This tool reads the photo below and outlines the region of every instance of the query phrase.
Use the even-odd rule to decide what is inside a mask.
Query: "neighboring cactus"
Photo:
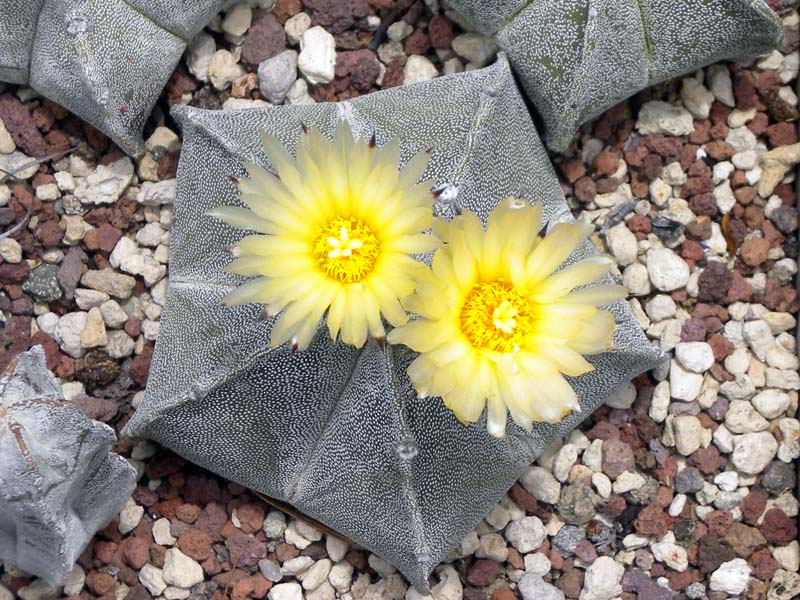
[[[188,43],[222,7],[222,0],[0,0],[0,81],[29,85],[44,96],[65,107],[107,134],[127,153],[137,155],[143,151],[142,130],[152,108]]]
[[[368,340],[362,349],[333,342],[326,328],[320,329],[307,350],[294,352],[287,344],[273,349],[268,339],[276,318],[264,319],[261,305],[222,306],[222,299],[246,279],[224,272],[231,259],[228,249],[242,238],[243,232],[206,215],[212,208],[240,203],[231,176],[244,176],[243,161],[269,166],[261,150],[260,133],[267,131],[291,150],[304,123],[330,137],[343,119],[361,140],[375,133],[379,147],[398,134],[403,165],[421,150],[433,150],[425,176],[440,184],[439,213],[468,208],[484,219],[501,199],[514,193],[541,202],[546,222],[572,220],[557,180],[503,55],[486,69],[369,95],[347,102],[240,111],[208,111],[180,106],[173,111],[184,132],[171,247],[169,293],[144,399],[123,433],[132,437],[151,438],[204,467],[295,507],[395,564],[418,589],[426,589],[428,574],[501,498],[529,464],[557,438],[568,433],[604,401],[620,383],[655,365],[659,355],[646,339],[626,304],[618,301],[610,307],[617,324],[612,352],[590,357],[597,370],[570,381],[578,392],[582,413],[569,415],[559,425],[535,423],[530,434],[509,421],[507,438],[497,439],[487,433],[485,415],[477,424],[463,426],[438,398],[418,399],[405,372],[415,354],[404,347]],[[568,263],[593,253],[591,243],[585,242]]]
[[[506,52],[527,93],[544,122],[544,137],[548,147],[557,152],[565,150],[574,136],[577,127],[648,86],[665,81],[712,63],[728,59],[749,60],[782,44],[782,27],[779,18],[760,0],[538,0],[532,3],[521,0],[448,0],[449,4],[484,34],[493,36],[498,46]]]
[[[72,404],[63,400],[59,384],[46,370],[43,347],[36,346],[29,351],[18,355],[0,378],[0,558],[55,585],[68,574],[95,532],[107,524],[133,491],[135,471],[125,459],[109,452],[116,439],[112,429],[106,425],[89,419]]]

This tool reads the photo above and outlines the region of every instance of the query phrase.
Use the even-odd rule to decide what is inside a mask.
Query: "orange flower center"
[[[491,282],[476,285],[467,296],[460,314],[460,322],[463,333],[476,349],[485,349],[505,353],[512,353],[522,347],[527,336],[531,333],[535,320],[535,305],[509,283],[502,280],[496,280]]]
[[[341,283],[356,283],[362,280],[373,271],[380,249],[379,242],[370,228],[361,221],[352,217],[347,218],[337,217],[318,230],[313,247],[313,255],[323,272],[329,277]]]

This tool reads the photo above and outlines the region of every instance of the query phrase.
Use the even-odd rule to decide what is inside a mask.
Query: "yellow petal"
[[[606,311],[598,311],[583,329],[570,343],[570,347],[577,352],[584,355],[589,355],[596,354],[608,351],[612,348],[615,325],[614,318],[612,314]]]
[[[555,226],[542,241],[538,243],[526,262],[526,278],[525,287],[531,288],[551,275],[575,250],[588,236],[591,232],[591,225],[582,224],[560,223]]]
[[[602,256],[597,256],[582,260],[552,275],[536,287],[532,296],[537,302],[551,302],[568,293],[578,286],[589,284],[608,274],[614,263],[609,258]]]
[[[274,230],[274,226],[268,221],[258,216],[253,212],[247,209],[233,206],[222,206],[211,210],[206,213],[207,215],[221,220],[227,224],[235,228],[266,233],[270,233]]]
[[[598,285],[571,292],[563,301],[578,304],[588,304],[596,306],[600,306],[607,305],[627,297],[628,293],[627,289],[623,286],[617,285]]]

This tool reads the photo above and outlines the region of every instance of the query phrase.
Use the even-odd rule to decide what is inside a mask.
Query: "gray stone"
[[[260,91],[268,101],[274,104],[282,104],[291,86],[297,78],[298,53],[293,50],[286,50],[261,63],[258,68],[258,78]]]
[[[542,0],[535,2],[520,0],[451,0],[447,2],[481,33],[494,36],[498,46],[507,53],[526,91],[544,122],[545,140],[553,150],[562,151],[568,146],[578,126],[645,88],[728,58],[741,59],[745,62],[782,45],[782,26],[779,18],[762,1],[700,0],[608,0],[598,3],[587,0]],[[691,115],[687,112],[679,130],[691,133]],[[711,86],[716,93],[721,93],[721,83]]]
[[[29,85],[43,95],[61,105],[106,133],[125,151],[131,154],[140,154],[143,150],[142,130],[154,104],[184,51],[187,44],[221,8],[222,0],[167,0],[156,2],[149,0],[89,0],[80,3],[51,0],[0,0],[0,14],[14,16],[12,20],[0,19],[0,81]]]
[[[459,205],[485,218],[499,200],[522,189],[541,202],[546,221],[571,220],[562,191],[503,55],[492,67],[335,103],[322,103],[283,110],[274,107],[237,112],[175,107],[173,113],[184,132],[170,251],[170,283],[146,393],[126,429],[126,435],[152,439],[200,465],[285,502],[392,563],[422,591],[432,570],[495,505],[536,457],[600,406],[620,383],[655,365],[657,356],[624,301],[609,306],[617,324],[613,351],[588,358],[597,369],[574,380],[581,404],[581,413],[568,415],[558,426],[536,424],[530,434],[509,422],[507,440],[499,442],[487,434],[484,422],[465,428],[438,399],[416,400],[405,371],[415,355],[401,346],[384,347],[370,340],[361,350],[331,342],[327,333],[320,331],[307,350],[293,353],[289,347],[270,348],[268,338],[273,319],[263,320],[261,305],[220,308],[222,297],[244,280],[223,270],[231,259],[229,249],[244,233],[205,216],[212,208],[239,203],[230,175],[243,175],[242,160],[269,166],[259,142],[262,131],[278,136],[292,154],[303,124],[330,136],[344,117],[360,139],[375,134],[380,147],[397,134],[401,163],[428,147],[434,151],[425,177],[452,185]],[[587,241],[567,264],[595,251]],[[247,433],[233,424],[247,423]]]
[[[770,463],[762,477],[761,486],[771,494],[777,496],[787,491],[794,489],[796,482],[796,477],[795,470],[792,465],[777,460]]]
[[[38,302],[48,303],[59,299],[63,293],[57,277],[59,270],[59,266],[50,264],[41,264],[37,268],[33,269],[22,285],[22,289],[33,296]]]
[[[587,537],[584,528],[571,525],[564,525],[551,540],[552,545],[562,556],[567,557],[572,556],[577,545]]]
[[[60,384],[47,372],[43,348],[36,347],[17,356],[0,379],[0,508],[4,517],[0,523],[0,558],[54,586],[71,572],[74,563],[96,531],[107,524],[133,490],[135,472],[125,459],[109,452],[116,439],[113,430],[106,425],[86,418],[74,405],[62,399]]]

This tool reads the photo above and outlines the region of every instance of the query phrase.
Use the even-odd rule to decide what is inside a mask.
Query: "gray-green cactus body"
[[[613,352],[591,358],[597,370],[574,381],[584,410],[557,425],[537,424],[529,434],[510,423],[506,440],[488,435],[485,422],[462,426],[439,399],[418,399],[405,373],[414,353],[403,347],[370,342],[361,350],[331,342],[324,326],[306,351],[269,347],[271,320],[261,319],[261,306],[222,307],[222,298],[245,280],[222,271],[232,258],[226,249],[245,234],[204,215],[215,206],[239,204],[229,176],[245,174],[240,162],[248,159],[270,167],[260,148],[259,135],[268,130],[293,150],[303,124],[320,129],[329,137],[343,118],[361,139],[376,134],[379,145],[399,135],[403,162],[425,148],[433,149],[427,176],[443,187],[442,199],[478,213],[484,221],[493,207],[511,193],[542,202],[545,216],[550,221],[571,219],[557,180],[503,55],[490,68],[378,93],[341,103],[217,112],[181,107],[173,111],[185,131],[171,243],[169,292],[144,399],[124,434],[151,438],[204,467],[292,505],[395,564],[420,590],[426,588],[428,575],[507,491],[528,464],[559,436],[570,431],[624,381],[654,365],[658,355],[644,337],[624,302],[611,307],[618,324]],[[575,260],[593,251],[587,242]]]
[[[135,471],[124,458],[109,452],[117,437],[107,425],[89,419],[72,404],[63,400],[59,384],[46,370],[43,347],[35,346],[31,351],[18,355],[0,379],[0,558],[54,585],[65,577],[96,531],[108,523],[133,491]]]
[[[545,142],[554,151],[566,150],[578,126],[648,86],[673,78],[709,64],[727,59],[748,60],[782,44],[782,28],[779,18],[760,0],[537,0],[532,2],[521,0],[452,0],[448,3],[459,11],[483,33],[493,35],[499,47],[506,52],[526,91],[543,120]]]
[[[0,0],[0,80],[30,85],[44,96],[62,105],[110,136],[126,153],[137,155],[143,151],[142,132],[146,119],[189,41],[220,9],[223,0]]]

